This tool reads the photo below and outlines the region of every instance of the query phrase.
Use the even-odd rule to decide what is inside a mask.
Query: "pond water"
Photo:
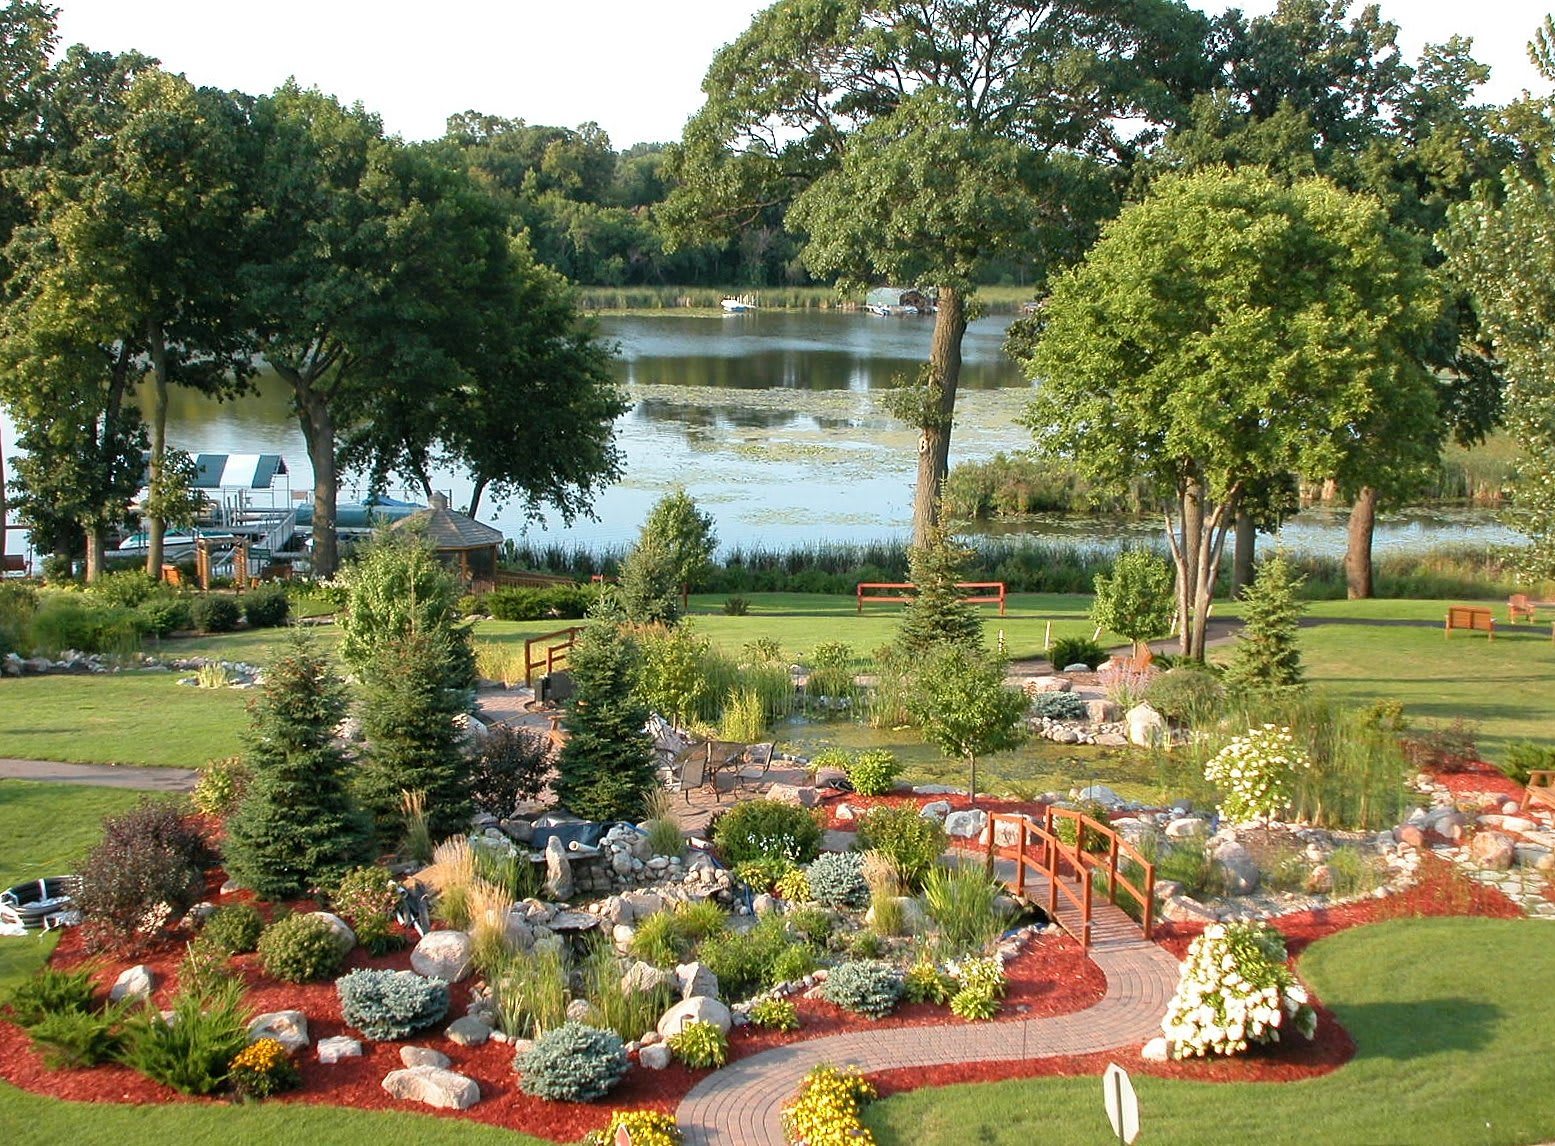
[[[629,546],[652,503],[679,483],[714,517],[721,543],[781,547],[818,542],[904,538],[910,531],[916,436],[881,409],[880,393],[894,378],[914,375],[928,355],[932,318],[887,318],[832,311],[771,311],[729,315],[602,316],[600,331],[621,349],[614,368],[635,404],[617,425],[626,474],[596,502],[597,520],[527,526],[533,540],[592,546]],[[311,470],[285,387],[272,377],[262,377],[254,394],[223,404],[175,391],[169,418],[169,442],[192,453],[274,452],[285,458],[293,491],[312,488]],[[1015,422],[1030,396],[1030,385],[1001,351],[1010,316],[989,316],[969,325],[951,462],[1020,450],[1030,439]],[[1462,511],[1388,517],[1378,529],[1378,552],[1458,541],[1490,545],[1516,539],[1486,514]],[[1136,525],[1046,518],[985,529],[1107,545],[1159,532],[1154,522]],[[1343,552],[1343,518],[1309,510],[1286,527],[1281,539],[1293,548],[1328,554]],[[514,537],[527,527],[520,512],[486,503],[479,515]],[[459,473],[439,472],[433,482],[460,502],[468,497],[468,483]],[[0,419],[7,457],[13,448],[14,427]],[[359,493],[347,479],[344,498]]]

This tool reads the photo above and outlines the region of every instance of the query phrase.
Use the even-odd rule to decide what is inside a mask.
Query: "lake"
[[[862,541],[909,535],[917,435],[884,413],[878,395],[894,378],[914,375],[927,357],[933,320],[814,310],[757,312],[731,315],[602,316],[600,332],[621,348],[615,368],[635,404],[617,425],[626,474],[596,502],[597,521],[527,525],[531,539],[588,546],[629,546],[652,503],[679,483],[715,518],[721,543],[778,547],[826,541]],[[253,395],[221,404],[175,389],[169,419],[169,443],[192,453],[280,453],[287,463],[291,490],[310,489],[311,471],[285,386],[264,377]],[[1030,397],[1030,385],[1001,351],[1010,316],[989,316],[969,325],[951,463],[1020,450],[1030,437],[1014,422]],[[1386,516],[1378,529],[1378,553],[1455,542],[1491,545],[1516,541],[1516,536],[1482,512],[1464,510]],[[1102,545],[1159,534],[1157,525],[1054,519],[988,527],[987,532],[1037,534]],[[1327,554],[1343,552],[1343,518],[1330,511],[1308,510],[1285,527],[1280,540],[1292,549]],[[479,515],[513,537],[526,528],[521,513],[486,502]],[[433,482],[459,503],[468,499],[469,483],[458,473],[439,472]],[[9,457],[14,431],[7,419],[0,425]],[[342,499],[359,494],[348,479]]]

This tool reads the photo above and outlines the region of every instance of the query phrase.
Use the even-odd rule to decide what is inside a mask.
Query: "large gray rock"
[[[1105,785],[1094,784],[1075,791],[1075,798],[1080,801],[1088,801],[1102,804],[1110,809],[1122,806],[1126,802],[1114,790]]]
[[[656,893],[644,891],[624,893],[620,898],[622,917],[618,922],[629,923],[641,922],[649,916],[664,910],[665,904],[663,898]]]
[[[1029,690],[1036,693],[1063,692],[1069,692],[1072,688],[1072,682],[1065,677],[1052,675],[1035,676],[1029,683]]]
[[[678,983],[680,996],[683,1000],[699,996],[717,999],[720,995],[719,983],[716,974],[700,962],[694,961],[676,966],[675,975]]]
[[[484,1045],[491,1037],[493,1028],[487,1022],[473,1015],[466,1015],[449,1024],[445,1032],[447,1038],[456,1045],[476,1047]]]
[[[559,838],[553,835],[547,842],[544,852],[547,872],[544,886],[546,895],[553,900],[564,901],[572,897],[574,890],[574,880],[570,861],[566,850]]]
[[[699,1021],[715,1023],[727,1034],[732,1025],[732,1017],[728,1007],[715,998],[698,996],[686,999],[670,1008],[660,1019],[657,1025],[657,1032],[664,1037],[677,1033],[690,1023]]]
[[[671,972],[651,965],[643,961],[636,961],[624,973],[621,980],[622,991],[628,993],[653,990],[663,986],[673,986],[677,984],[676,976]]]
[[[1164,716],[1147,703],[1142,703],[1130,709],[1124,717],[1129,742],[1135,745],[1148,747],[1166,743],[1169,735],[1168,725]]]
[[[409,1068],[420,1067],[448,1068],[452,1062],[445,1053],[428,1048],[416,1046],[405,1046],[400,1048],[400,1057],[404,1066]]]
[[[1121,707],[1114,701],[1103,698],[1094,698],[1086,701],[1086,706],[1088,718],[1092,723],[1108,723],[1120,720],[1122,715]]]
[[[383,1089],[396,1098],[418,1102],[437,1108],[465,1110],[480,1102],[480,1089],[474,1080],[447,1069],[430,1066],[417,1066],[391,1072],[382,1082]]]
[[[815,807],[819,802],[819,796],[815,787],[810,785],[798,785],[783,783],[774,783],[768,790],[766,798],[796,805],[807,808]]]
[[[1162,918],[1170,922],[1196,923],[1203,922],[1214,922],[1218,920],[1218,914],[1211,908],[1189,897],[1180,895],[1169,898],[1162,904],[1160,913]]]
[[[666,1069],[672,1061],[672,1054],[668,1046],[661,1043],[642,1047],[638,1053],[638,1062],[643,1068],[656,1071]]]
[[[318,1061],[323,1064],[334,1064],[345,1058],[362,1056],[363,1048],[359,1040],[346,1036],[333,1036],[319,1040],[316,1049]]]
[[[944,825],[948,835],[959,838],[975,838],[981,836],[987,826],[988,818],[986,813],[978,809],[951,812],[946,818]]]
[[[424,977],[441,979],[450,983],[459,982],[470,973],[472,962],[472,943],[469,935],[461,931],[431,931],[420,940],[410,957],[411,968]]]
[[[1258,886],[1262,875],[1251,853],[1241,844],[1231,839],[1214,846],[1211,852],[1216,867],[1220,870],[1228,892],[1239,895],[1251,894]]]
[[[921,807],[919,813],[922,818],[935,820],[942,823],[952,810],[952,806],[948,801],[942,800],[928,802]]]
[[[310,1042],[307,1018],[301,1010],[286,1010],[257,1015],[249,1023],[248,1030],[250,1043],[265,1038],[274,1039],[289,1051],[299,1051],[308,1047]]]
[[[356,946],[356,937],[354,932],[344,920],[337,915],[326,911],[316,911],[309,914],[314,917],[323,920],[329,927],[333,936],[343,955],[348,953]]]
[[[1169,821],[1164,828],[1164,832],[1167,838],[1173,840],[1202,839],[1208,835],[1208,823],[1200,817],[1184,816]]]
[[[109,996],[111,1001],[149,999],[155,984],[155,974],[145,963],[129,967],[119,975],[110,990]]]

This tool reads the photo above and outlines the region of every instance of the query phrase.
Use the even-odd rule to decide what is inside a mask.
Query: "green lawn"
[[[0,757],[141,765],[200,767],[209,760],[238,753],[247,723],[245,704],[250,692],[232,689],[203,689],[180,685],[176,673],[129,673],[116,675],[25,677],[0,683]]]
[[[1286,1084],[1215,1084],[1135,1077],[1141,1112],[1141,1142],[1181,1145],[1235,1143],[1382,1146],[1422,1143],[1527,1144],[1555,1139],[1555,1093],[1550,1092],[1549,1031],[1555,1022],[1555,999],[1548,990],[1549,924],[1540,922],[1450,918],[1391,922],[1345,932],[1314,945],[1301,962],[1301,972],[1356,1040],[1358,1053],[1348,1065],[1324,1077]],[[919,1090],[869,1107],[865,1118],[883,1146],[962,1146],[970,1143],[1017,1146],[1040,1140],[1078,1146],[1115,1142],[1106,1122],[1098,1078],[1020,1081]]]

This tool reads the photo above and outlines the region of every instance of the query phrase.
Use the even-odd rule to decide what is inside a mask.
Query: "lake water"
[[[678,483],[714,516],[723,544],[785,546],[815,542],[900,538],[909,536],[917,435],[889,417],[880,406],[880,393],[894,378],[914,375],[928,355],[932,318],[892,318],[828,311],[774,311],[729,315],[604,316],[600,331],[621,347],[615,370],[635,404],[617,425],[626,474],[596,502],[597,521],[528,525],[532,539],[595,546],[630,546],[650,505]],[[192,453],[280,453],[287,463],[291,491],[310,489],[311,471],[285,386],[269,377],[248,397],[220,404],[174,390],[169,423],[169,443]],[[978,319],[968,328],[951,463],[1022,449],[1030,436],[1014,422],[1030,397],[1030,385],[1001,351],[1009,315]],[[1452,511],[1386,517],[1377,531],[1378,552],[1455,542],[1491,545],[1516,539],[1482,512]],[[1156,524],[1123,525],[1059,519],[990,528],[989,532],[1018,532],[1102,544],[1159,535]],[[1282,542],[1294,549],[1329,554],[1343,552],[1343,517],[1318,509],[1304,512],[1284,529]],[[513,537],[526,528],[520,513],[485,503],[479,515]],[[466,502],[470,484],[456,472],[434,474],[434,484]],[[8,457],[15,432],[7,419],[0,424]]]

